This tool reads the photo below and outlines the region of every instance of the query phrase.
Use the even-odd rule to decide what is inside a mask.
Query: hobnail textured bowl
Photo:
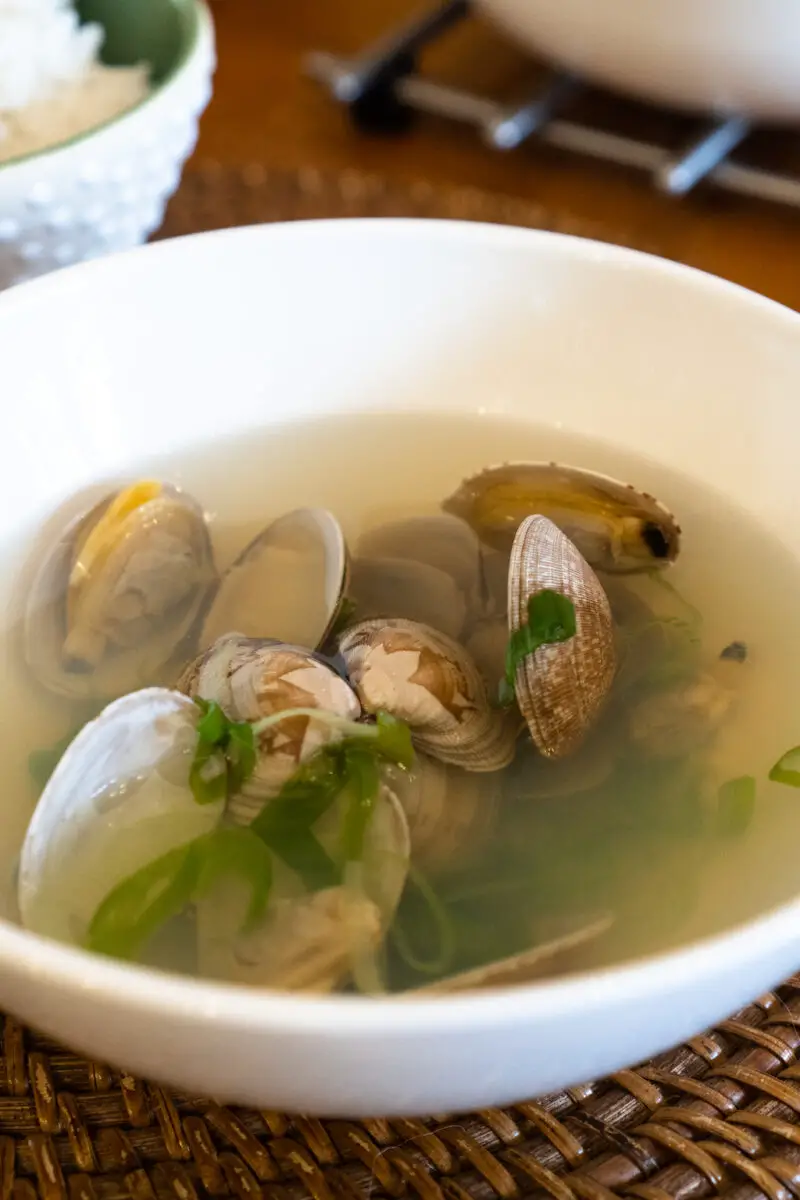
[[[211,96],[215,56],[213,25],[209,10],[201,0],[142,0],[136,5],[113,3],[108,0],[85,0],[77,6],[85,18],[99,21],[106,27],[105,60],[117,64],[145,61],[152,65],[154,88],[143,102],[109,122],[56,147],[0,164],[0,289],[60,267],[141,244],[160,225],[166,204],[178,185],[183,166],[195,146],[199,119]]]

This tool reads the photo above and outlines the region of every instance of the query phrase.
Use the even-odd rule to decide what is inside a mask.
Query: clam
[[[500,775],[485,777],[438,761],[424,754],[417,754],[412,769],[407,772],[393,766],[384,769],[387,783],[399,800],[408,822],[412,859],[423,871],[439,875],[450,866],[463,869],[486,844],[495,824],[500,802]]]
[[[520,986],[544,977],[565,973],[573,968],[573,954],[606,934],[613,923],[611,916],[603,915],[586,922],[574,923],[570,930],[552,937],[518,954],[465,971],[413,990],[407,995],[446,994],[489,987]]]
[[[348,558],[343,533],[336,518],[324,509],[302,508],[281,516],[254,538],[224,574],[205,618],[201,634],[201,647],[211,646],[219,637],[234,631],[252,638],[268,638],[313,649],[321,645],[334,621],[347,584]]]
[[[443,572],[454,581],[470,611],[480,606],[482,589],[480,562],[480,546],[474,533],[464,521],[445,513],[399,520],[375,527],[363,535],[357,543],[356,553],[359,558],[401,559],[422,564]],[[410,616],[405,613],[396,615]]]
[[[196,728],[200,713],[196,705],[180,693],[152,687],[126,696],[109,705],[77,735],[62,757],[38,801],[22,848],[18,880],[18,904],[23,925],[36,932],[71,942],[83,943],[90,921],[103,899],[119,882],[154,859],[215,828],[223,815],[224,801],[197,805],[189,785],[189,773],[197,741]]]
[[[365,619],[375,617],[402,617],[426,624],[457,639],[463,631],[467,616],[467,603],[463,593],[449,573],[429,564],[401,558],[365,558],[354,558],[351,573],[349,596],[359,617]]]
[[[157,680],[191,629],[215,578],[212,549],[204,513],[191,498],[165,482],[141,481],[112,494],[68,526],[47,555],[33,581],[24,624],[24,651],[30,670],[49,689],[67,696],[111,698]]]
[[[523,797],[535,800],[543,800],[581,795],[598,789],[611,778],[620,755],[620,746],[605,721],[591,731],[575,754],[557,759],[542,756],[531,744],[528,752],[521,755],[518,760],[520,768],[507,792],[516,799]]]
[[[466,480],[442,505],[445,511],[466,521],[484,543],[500,550],[508,550],[523,519],[533,514],[546,516],[564,532],[593,567],[611,572],[647,571],[675,560],[680,548],[680,529],[672,513],[653,497],[598,473],[553,463],[511,463],[491,467]]]
[[[491,704],[487,688],[472,658],[456,641],[437,631],[412,621],[399,619],[361,621],[343,634],[338,644],[351,682],[366,713],[385,711],[409,724],[416,748],[439,760],[473,771],[488,772],[502,769],[513,760],[518,727],[514,715],[498,712]]]
[[[357,720],[362,710],[353,689],[329,663],[305,648],[232,634],[219,639],[186,670],[178,686],[191,697],[217,701],[230,720],[254,722],[289,709],[317,709],[350,720]],[[248,824],[303,763],[322,746],[342,735],[329,725],[298,714],[276,723],[259,735],[256,770],[229,804],[228,815],[239,824]]]
[[[518,705],[539,751],[549,757],[560,757],[574,751],[601,714],[613,682],[616,666],[613,623],[609,604],[598,578],[569,539],[548,518],[533,515],[522,522],[513,543],[509,573],[509,627],[515,633],[527,621],[529,597],[549,589],[570,599],[575,607],[576,634],[568,640],[540,646],[518,665],[515,686]]]
[[[498,685],[505,672],[505,659],[508,642],[508,627],[505,619],[495,618],[488,618],[477,623],[465,643],[467,650],[474,660],[492,696],[497,694]]]
[[[224,880],[197,907],[198,959],[202,975],[257,986],[296,991],[329,992],[351,977],[361,990],[374,991],[382,989],[376,957],[393,918],[405,884],[409,862],[409,837],[405,817],[391,790],[383,786],[365,836],[363,862],[345,864],[340,883],[309,893],[287,867],[276,860],[273,889],[266,917],[257,929],[242,934],[241,925],[246,908],[247,894],[232,881]],[[313,829],[322,845],[335,854],[342,810],[327,814]]]
[[[706,745],[720,729],[732,710],[742,678],[743,660],[725,649],[720,658],[704,666],[694,674],[647,696],[631,711],[628,720],[629,735],[633,744],[647,754],[660,758],[686,757]]]

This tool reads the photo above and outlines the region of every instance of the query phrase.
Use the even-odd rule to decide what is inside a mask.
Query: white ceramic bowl
[[[191,17],[178,63],[141,103],[106,124],[51,149],[0,164],[0,289],[55,269],[142,243],[161,223],[167,202],[176,189],[184,163],[196,144],[199,118],[210,98],[215,58],[213,26],[210,11],[201,0],[180,5]]]
[[[480,7],[519,43],[598,84],[647,100],[684,109],[720,114],[740,114],[771,122],[794,122],[800,119],[800,9],[794,0],[505,0],[477,0]]]
[[[240,229],[166,242],[54,274],[0,295],[4,416],[0,458],[0,555],[26,554],[43,523],[76,490],[132,470],[153,454],[182,452],[258,426],[327,413],[373,409],[503,414],[582,433],[692,476],[739,501],[800,560],[800,524],[786,517],[800,506],[797,448],[800,437],[800,317],[752,293],[680,266],[606,245],[538,232],[468,224],[387,220],[302,223]],[[601,1075],[692,1035],[780,981],[800,963],[800,913],[796,861],[779,821],[768,847],[748,851],[748,870],[760,872],[774,899],[748,924],[672,953],[579,977],[508,991],[434,1000],[315,998],[255,992],[179,979],[89,956],[0,922],[0,1006],[99,1059],[227,1101],[326,1114],[421,1113],[501,1104]],[[0,824],[0,860],[9,862],[28,816],[21,799]],[[18,582],[6,571],[0,579],[0,607],[16,604]],[[742,866],[731,849],[732,888]]]

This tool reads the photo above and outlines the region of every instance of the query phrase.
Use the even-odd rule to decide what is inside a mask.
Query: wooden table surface
[[[506,154],[482,146],[474,130],[425,116],[401,139],[370,138],[356,133],[328,93],[302,75],[301,61],[311,48],[347,54],[357,52],[369,40],[417,10],[414,0],[211,0],[217,27],[219,64],[213,100],[203,122],[200,141],[191,167],[212,162],[233,165],[259,163],[269,167],[357,168],[399,181],[425,179],[432,183],[469,185],[536,201],[554,211],[593,222],[659,248],[662,252],[757,290],[800,309],[800,212],[707,189],[681,201],[655,194],[643,176],[596,162],[574,158],[534,144]],[[429,55],[429,70],[440,78],[496,93],[525,78],[531,65],[504,40],[472,20],[455,31]]]

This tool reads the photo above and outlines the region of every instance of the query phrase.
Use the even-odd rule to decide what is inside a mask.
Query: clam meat
[[[18,905],[24,927],[69,942],[83,944],[91,920],[101,902],[118,883],[158,857],[215,828],[223,817],[224,800],[200,806],[193,797],[188,778],[196,746],[200,709],[182,694],[159,688],[148,688],[114,701],[79,733],[62,757],[38,801],[22,847],[18,879]]]
[[[324,509],[303,508],[288,513],[273,522],[250,542],[224,574],[205,617],[200,639],[202,649],[210,646],[220,637],[234,632],[255,638],[268,638],[313,649],[322,645],[333,623],[347,586],[348,556],[343,534],[336,518]]]
[[[471,657],[462,646],[444,634],[410,620],[392,619],[362,621],[344,633],[338,643],[352,684],[366,713],[384,711],[409,724],[416,748],[443,762],[480,772],[499,771],[513,760],[519,724],[512,714],[499,712],[492,706],[485,682]]]
[[[546,516],[566,534],[593,568],[614,572],[648,571],[670,563],[679,555],[680,529],[671,512],[653,497],[603,475],[573,467],[537,462],[509,463],[489,468],[466,480],[442,505],[445,511],[466,521],[485,544],[507,552],[523,519],[532,515]]]
[[[513,634],[527,622],[529,598],[542,591],[550,590],[570,599],[575,609],[576,634],[567,640],[540,646],[517,666],[515,685],[517,702],[537,748],[546,756],[558,758],[575,750],[597,720],[606,703],[614,679],[616,664],[613,623],[609,603],[598,578],[573,544],[552,522],[542,516],[529,516],[521,523],[514,540],[509,571],[509,626]]]
[[[267,915],[255,930],[241,932],[247,896],[234,881],[224,880],[197,907],[198,960],[201,973],[212,978],[283,990],[329,992],[349,979],[362,991],[373,992],[383,990],[377,954],[392,921],[406,881],[410,858],[409,832],[404,813],[390,789],[383,786],[365,834],[363,861],[345,864],[340,881],[311,892],[285,864],[275,860],[273,886]],[[340,801],[312,828],[323,850],[335,856],[342,817]]]
[[[358,720],[362,710],[354,690],[328,662],[308,649],[262,639],[253,639],[234,634],[219,639],[185,671],[178,687],[192,698],[216,701],[230,720],[255,722],[292,709],[316,709],[349,720]],[[266,800],[277,794],[294,772],[325,744],[342,737],[334,725],[303,715],[288,715],[258,735],[256,770],[229,802],[228,815],[239,824],[248,824],[260,811]]]
[[[110,699],[159,679],[191,630],[215,579],[212,547],[203,511],[189,496],[166,483],[147,480],[128,486],[108,497],[68,526],[47,554],[31,585],[24,626],[24,652],[30,670],[48,689],[69,697]]]

